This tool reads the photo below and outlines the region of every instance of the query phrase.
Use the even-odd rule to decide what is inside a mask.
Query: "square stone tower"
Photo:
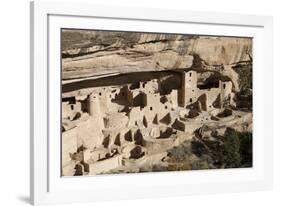
[[[221,106],[224,107],[229,105],[232,104],[232,96],[233,98],[232,91],[232,82],[230,81],[220,81],[219,83],[219,87],[221,91],[220,93],[221,95]]]
[[[198,98],[197,91],[197,72],[192,70],[187,72],[182,72],[182,92],[181,105],[182,107],[186,107],[188,105],[192,104],[197,101],[197,96]]]

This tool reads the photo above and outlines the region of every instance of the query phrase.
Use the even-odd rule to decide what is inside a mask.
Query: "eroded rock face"
[[[228,37],[230,38],[210,37],[201,37],[199,38],[190,40],[191,44],[190,52],[197,54],[209,65],[229,65],[234,64],[238,62],[245,61],[249,61],[252,53],[252,43],[251,39],[247,38],[248,39],[242,38],[236,38]]]
[[[190,68],[192,64],[193,57],[190,55],[180,55],[176,52],[172,51],[163,51],[159,53],[153,53],[151,54],[146,52],[134,51],[121,49],[116,51],[108,52],[99,52],[94,54],[86,55],[82,57],[78,57],[71,59],[72,60],[67,59],[63,61],[63,79],[69,79],[87,77],[100,74],[125,73],[133,72],[148,71],[157,71],[175,69],[183,69]]]
[[[194,55],[198,55],[206,65],[230,65],[238,62],[250,60],[252,51],[252,42],[250,38],[241,38],[227,37],[222,38],[218,37],[184,35],[156,34],[121,32],[109,32],[101,34],[101,32],[93,31],[84,32],[77,30],[63,30],[62,55],[62,79],[85,78],[105,74],[134,72],[143,71],[156,71],[182,69],[187,69],[194,66]]]

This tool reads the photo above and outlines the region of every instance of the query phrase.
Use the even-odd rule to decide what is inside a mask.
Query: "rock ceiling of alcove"
[[[230,65],[238,62],[250,60],[252,51],[252,38],[220,37],[199,36],[185,35],[159,34],[128,32],[113,32],[97,31],[75,30],[62,30],[62,80],[68,80],[90,78],[97,78],[101,76],[135,72],[148,71],[178,70],[191,68],[193,64],[195,55],[204,61],[207,65]]]

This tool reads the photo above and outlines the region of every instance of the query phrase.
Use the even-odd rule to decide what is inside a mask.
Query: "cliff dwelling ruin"
[[[238,135],[247,134],[251,139],[252,123],[252,86],[249,81],[252,77],[252,59],[251,54],[252,42],[251,38],[217,37],[120,32],[69,30],[62,30],[62,122],[61,128],[62,134],[62,176],[71,176],[141,172],[228,168],[228,163],[224,156],[228,153],[225,144],[229,131]],[[244,152],[241,156],[240,167],[251,167],[251,162],[244,160]]]

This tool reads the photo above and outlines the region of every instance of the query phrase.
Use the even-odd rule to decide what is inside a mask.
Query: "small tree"
[[[228,127],[225,133],[225,138],[223,150],[223,161],[225,165],[225,168],[236,168],[241,166],[240,146],[240,142],[238,133],[233,129],[229,128]]]
[[[242,132],[244,133],[240,133],[239,138],[240,136],[240,153],[242,157],[241,163],[242,167],[251,167],[252,165],[252,133],[248,132]]]

